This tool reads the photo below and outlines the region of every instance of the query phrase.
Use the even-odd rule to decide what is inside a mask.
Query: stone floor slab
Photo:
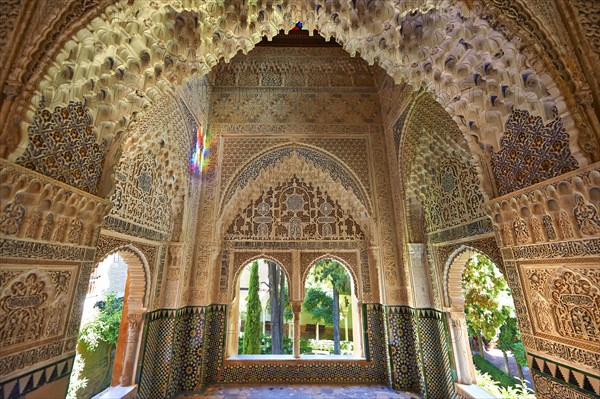
[[[331,384],[325,385],[309,384],[305,385],[282,385],[278,384],[268,385],[247,385],[225,384],[217,384],[206,387],[201,392],[183,393],[177,396],[177,399],[208,398],[215,399],[244,399],[248,398],[265,399],[304,399],[308,398],[325,399],[331,398],[340,399],[361,399],[365,398],[376,399],[415,399],[419,397],[417,394],[407,392],[397,391],[383,385],[344,385],[340,384],[332,385]]]

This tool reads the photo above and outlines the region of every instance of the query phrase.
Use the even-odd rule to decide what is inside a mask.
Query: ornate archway
[[[539,63],[535,69],[527,67],[527,59],[511,41],[480,17],[481,10],[445,1],[435,6],[426,1],[417,5],[418,12],[404,4],[379,4],[376,11],[366,7],[364,17],[351,5],[340,5],[339,9],[318,6],[314,9],[305,3],[284,7],[250,9],[241,14],[226,12],[225,7],[209,0],[188,8],[178,2],[148,7],[123,1],[108,7],[80,33],[81,38],[68,40],[51,65],[46,65],[44,78],[35,82],[36,94],[16,102],[13,114],[27,114],[20,133],[8,129],[3,141],[16,145],[7,149],[11,158],[47,174],[44,166],[29,164],[30,156],[20,157],[32,145],[28,138],[39,129],[30,123],[52,113],[55,106],[66,106],[70,100],[85,113],[92,106],[93,111],[89,118],[75,121],[96,135],[96,143],[103,143],[125,128],[151,105],[172,91],[171,82],[180,87],[191,74],[204,75],[223,57],[227,62],[240,50],[247,54],[264,35],[271,38],[282,29],[287,31],[299,20],[326,38],[336,38],[352,56],[358,53],[371,64],[376,60],[397,81],[403,79],[414,88],[425,87],[455,120],[474,153],[480,152],[479,143],[499,148],[505,122],[512,116],[511,106],[529,108],[531,114],[545,122],[559,118],[562,126],[569,131],[571,152],[581,166],[589,162],[580,150],[577,128],[564,102],[564,93],[557,89],[552,78]],[[380,29],[349,29],[355,19],[378,22],[370,25]],[[147,37],[162,45],[148,46]],[[214,32],[213,37],[201,34],[202,30]],[[75,60],[86,60],[86,64],[78,64]],[[104,150],[98,147],[95,151],[100,155]],[[474,102],[478,107],[467,107]]]
[[[101,234],[98,241],[98,251],[96,252],[95,265],[112,254],[117,253],[123,258],[128,267],[127,278],[121,323],[114,362],[114,366],[111,387],[116,385],[131,386],[135,384],[135,371],[139,356],[139,344],[146,310],[150,307],[151,273],[146,255],[135,244],[116,240],[109,236]]]

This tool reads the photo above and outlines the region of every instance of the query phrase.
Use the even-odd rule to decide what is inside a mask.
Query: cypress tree
[[[261,305],[258,293],[259,287],[258,262],[254,261],[251,266],[250,272],[249,287],[246,305],[246,319],[244,328],[243,347],[242,354],[260,354],[261,315]]]

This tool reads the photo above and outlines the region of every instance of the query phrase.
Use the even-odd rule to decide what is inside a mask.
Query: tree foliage
[[[513,354],[518,366],[523,367],[529,366],[528,365],[526,356],[526,352],[521,341],[518,341],[513,347]]]
[[[322,259],[317,262],[311,271],[316,281],[328,284],[331,288],[333,294],[331,298],[322,288],[318,287],[309,288],[303,305],[316,322],[323,320],[328,324],[330,319],[334,330],[334,354],[340,354],[340,340],[339,317],[340,310],[339,295],[349,295],[351,292],[351,282],[349,274],[342,264],[331,259]],[[325,315],[322,311],[326,311],[331,317]]]
[[[314,322],[332,325],[333,323],[333,298],[320,287],[309,287],[306,292],[303,307],[310,315]]]
[[[94,351],[100,342],[104,342],[112,346],[116,345],[118,338],[119,329],[121,320],[123,304],[123,298],[117,298],[115,291],[110,291],[105,294],[104,298],[95,305],[100,311],[92,319],[81,327],[79,337],[79,341],[84,343],[88,351]]]
[[[501,292],[509,289],[503,277],[496,272],[495,266],[490,259],[484,256],[477,256],[468,262],[463,273],[462,287],[465,298],[465,308],[466,320],[470,330],[479,336],[483,336],[486,340],[490,341],[495,338],[499,328],[508,316],[509,312],[505,309],[501,309],[498,299]]]
[[[250,270],[249,287],[246,305],[246,316],[243,339],[243,349],[242,353],[247,354],[260,354],[261,320],[261,311],[262,309],[258,293],[259,287],[258,262],[254,261],[251,265]]]
[[[515,344],[520,343],[520,333],[518,327],[516,317],[508,316],[505,321],[500,328],[497,345],[498,349],[502,350],[503,352],[512,351]]]

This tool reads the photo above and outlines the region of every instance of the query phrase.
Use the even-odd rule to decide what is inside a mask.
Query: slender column
[[[136,354],[139,342],[140,333],[144,312],[140,313],[131,313],[127,315],[128,326],[125,356],[121,378],[121,386],[129,386],[134,384],[134,370],[136,358]]]
[[[231,307],[231,311],[229,323],[229,329],[227,332],[227,343],[226,356],[228,357],[233,356],[238,354],[239,350],[239,342],[240,324],[239,293],[238,293],[232,303]]]
[[[293,344],[293,354],[296,359],[300,358],[300,318],[302,302],[298,301],[292,301],[293,319],[294,337]]]
[[[428,272],[426,245],[421,243],[408,243],[408,250],[410,266],[409,271],[412,288],[412,306],[419,308],[426,308],[433,307],[433,304],[431,300],[431,293]]]
[[[469,345],[466,321],[464,312],[453,312],[449,312],[450,318],[451,336],[453,344],[454,354],[458,381],[459,383],[468,385],[476,383],[471,353]]]
[[[380,261],[380,250],[378,246],[370,246],[368,249],[368,257],[369,264],[365,266],[369,268],[371,280],[372,300],[375,303],[386,299],[385,284],[382,283],[385,281],[382,267]]]

